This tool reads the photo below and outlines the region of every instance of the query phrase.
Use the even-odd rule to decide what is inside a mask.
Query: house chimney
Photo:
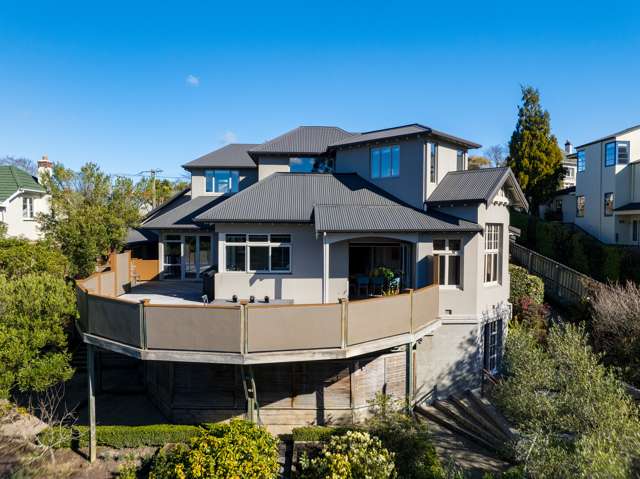
[[[574,149],[572,144],[568,139],[565,143],[564,148],[566,153],[569,154],[574,153]]]
[[[47,173],[51,174],[52,172],[53,163],[49,161],[47,156],[45,154],[40,161],[37,162],[37,166],[38,178],[40,182],[42,182],[42,178],[45,173]]]

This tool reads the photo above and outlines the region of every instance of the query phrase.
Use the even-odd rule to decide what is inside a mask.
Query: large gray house
[[[230,144],[183,165],[191,174],[191,187],[150,213],[132,239],[134,258],[143,244],[147,255],[132,261],[152,261],[156,280],[128,288],[131,275],[124,261],[114,263],[116,271],[100,273],[80,283],[81,328],[86,344],[144,360],[149,396],[172,421],[221,420],[246,414],[279,431],[301,424],[354,421],[366,413],[368,402],[380,391],[415,402],[478,386],[483,369],[498,369],[503,335],[510,317],[508,260],[509,206],[527,209],[527,201],[509,168],[467,170],[467,151],[481,145],[419,124],[409,125],[355,134],[336,127],[301,126],[262,144]]]

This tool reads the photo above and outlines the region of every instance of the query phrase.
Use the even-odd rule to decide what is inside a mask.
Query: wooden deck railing
[[[597,282],[594,279],[569,267],[518,244],[514,242],[510,242],[510,252],[512,261],[517,264],[525,268],[532,274],[539,276],[543,279],[545,286],[545,293],[555,299],[562,302],[574,303],[579,301],[588,295],[590,285]]]
[[[240,304],[227,306],[204,304],[151,304],[147,301],[134,302],[109,295],[114,289],[108,279],[113,272],[105,271],[77,283],[77,294],[80,317],[78,323],[83,332],[143,350],[160,350],[242,354],[343,349],[352,346],[413,334],[435,322],[438,315],[438,286],[434,285],[397,295],[350,302],[346,299],[334,304],[267,305]]]

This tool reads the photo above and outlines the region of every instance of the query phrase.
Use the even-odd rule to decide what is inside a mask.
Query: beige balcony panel
[[[394,336],[411,332],[411,301],[409,293],[393,296],[350,302],[348,304],[348,345],[353,345]]]

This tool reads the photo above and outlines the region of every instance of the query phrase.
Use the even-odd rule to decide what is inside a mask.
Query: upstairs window
[[[293,173],[332,173],[335,169],[335,162],[334,158],[322,157],[292,157],[289,159],[290,171]]]
[[[437,176],[438,164],[437,166],[438,158],[438,145],[432,142],[430,150],[430,182],[434,183],[437,182]]]
[[[576,217],[584,217],[585,211],[585,199],[584,195],[580,195],[576,197]]]
[[[34,209],[33,198],[29,197],[23,197],[23,218],[28,219],[33,219],[34,217]]]
[[[574,168],[569,167],[565,167],[564,170],[564,174],[565,178],[573,178],[574,176]]]
[[[381,178],[398,177],[400,168],[400,148],[397,144],[392,146],[389,146],[371,149],[370,167],[371,173],[371,178]]]
[[[239,179],[239,172],[236,170],[205,170],[205,191],[211,193],[234,193],[238,191]]]
[[[498,284],[501,278],[502,262],[502,224],[487,224],[485,232],[485,265],[484,269],[485,273],[485,284]]]
[[[457,150],[457,170],[460,171],[465,170],[465,152],[462,150]]]
[[[577,156],[577,168],[578,172],[584,172],[586,169],[585,152],[583,151],[578,151]]]
[[[438,284],[444,286],[454,286],[459,287],[461,284],[461,260],[462,248],[460,239],[434,239],[433,242],[434,255],[438,255]]]
[[[614,193],[612,192],[608,192],[604,194],[604,216],[612,216],[614,211]]]
[[[625,164],[629,163],[630,155],[630,142],[626,141],[620,141],[616,142],[612,142],[605,144],[605,166],[607,167],[612,166],[616,164]]]

